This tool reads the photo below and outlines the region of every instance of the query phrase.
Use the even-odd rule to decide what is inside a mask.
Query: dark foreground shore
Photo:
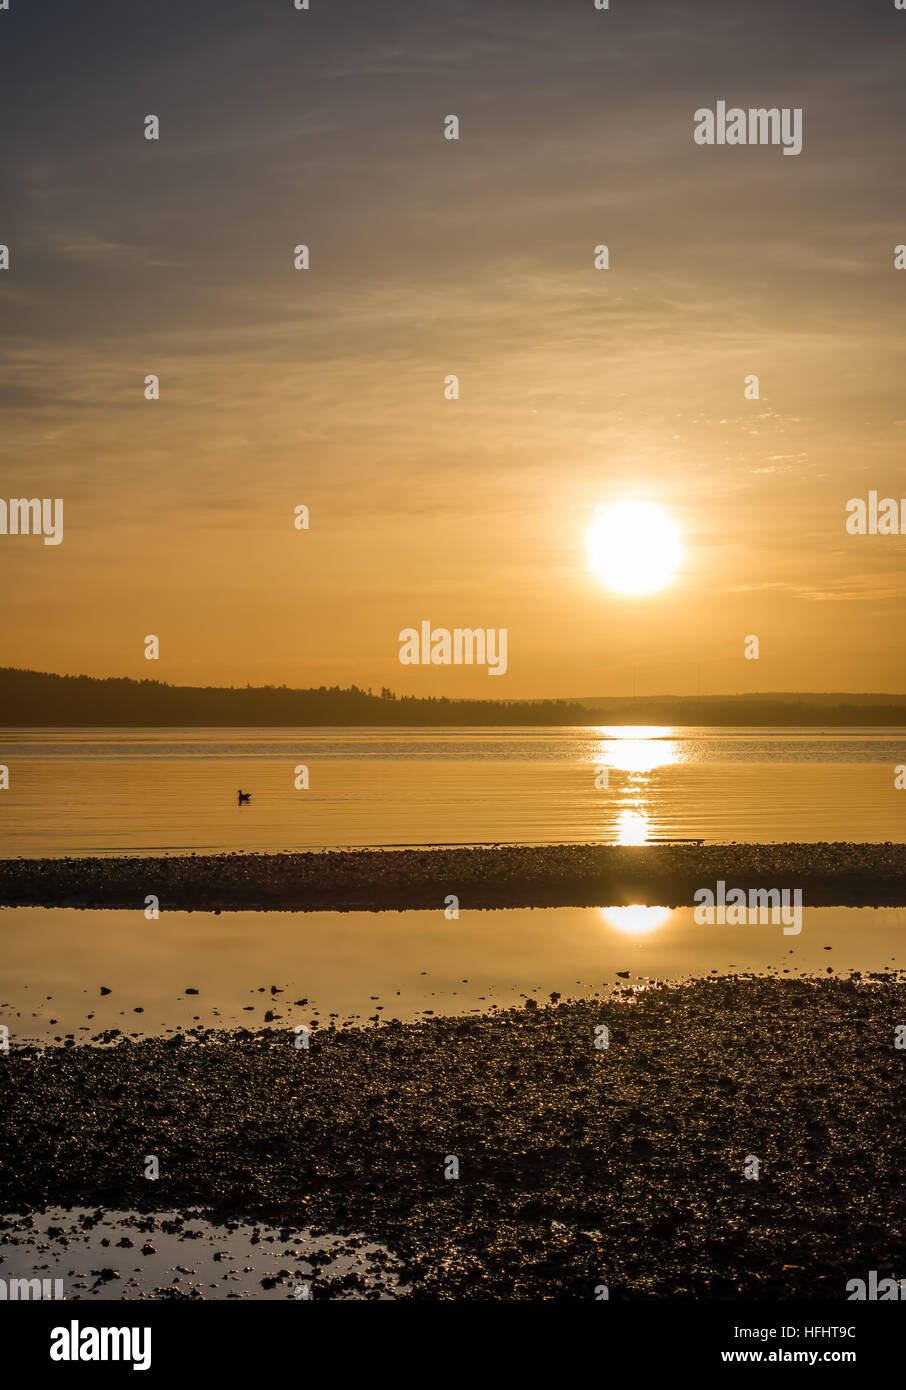
[[[893,973],[872,979],[807,981],[728,978],[613,998],[528,1007],[479,1018],[313,1033],[308,1050],[297,1049],[293,1032],[235,1032],[34,1052],[13,1047],[1,1057],[0,1207],[10,1215],[52,1203],[158,1211],[200,1206],[224,1220],[244,1216],[327,1233],[357,1231],[385,1244],[401,1262],[394,1275],[415,1298],[593,1298],[604,1284],[612,1297],[845,1298],[849,1279],[905,1275],[906,1183],[901,1165],[906,1053],[894,1047],[895,1024],[906,1021],[906,989]],[[336,1292],[327,1260],[311,1291],[316,1299]],[[143,1176],[148,1154],[160,1158],[158,1181]],[[595,1048],[596,1027],[609,1027],[609,1047]]]
[[[906,844],[790,843],[773,845],[552,846],[311,852],[296,854],[180,856],[147,858],[21,859],[0,861],[0,905],[139,908],[148,893],[158,896],[161,908],[172,910],[358,910],[443,908],[447,895],[456,894],[462,908],[589,906],[636,903],[670,906],[691,905],[695,891],[724,879],[728,888],[801,888],[806,906],[906,906]]]

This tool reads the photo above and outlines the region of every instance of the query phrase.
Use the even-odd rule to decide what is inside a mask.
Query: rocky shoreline
[[[314,1031],[305,1050],[292,1032],[206,1032],[99,1047],[15,1048],[0,1056],[0,1089],[5,1120],[0,1137],[0,1204],[17,1216],[53,1204],[150,1211],[203,1207],[216,1220],[257,1219],[324,1232],[365,1231],[402,1261],[394,1276],[395,1295],[437,1299],[595,1298],[603,1284],[612,1298],[846,1298],[845,1283],[870,1271],[902,1276],[906,1199],[901,1159],[906,1053],[894,1048],[894,1027],[906,1019],[906,989],[895,971],[871,977],[814,981],[737,977],[515,1009],[481,1017]],[[313,1283],[313,1297],[332,1297],[331,1272],[327,1263]],[[149,1153],[159,1158],[159,1179],[144,1176]]]
[[[163,910],[362,910],[443,908],[447,895],[456,895],[462,908],[585,906],[637,903],[670,906],[691,905],[695,891],[721,880],[737,888],[801,888],[806,906],[906,906],[906,844],[818,843],[696,845],[679,843],[628,847],[600,845],[498,846],[433,849],[327,851],[292,854],[242,854],[0,860],[0,906],[56,906],[131,909],[143,907],[146,894],[156,895]]]

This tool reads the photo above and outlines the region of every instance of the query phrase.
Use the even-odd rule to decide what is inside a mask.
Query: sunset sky
[[[610,695],[754,690],[905,690],[906,536],[851,537],[844,530],[846,500],[869,492],[906,497],[906,272],[894,270],[894,246],[906,242],[906,14],[888,3],[765,2],[612,0],[609,12],[586,0],[420,0],[413,4],[316,0],[302,13],[285,0],[183,0],[179,3],[14,0],[0,16],[0,242],[10,245],[10,270],[0,273],[3,495],[64,498],[64,543],[0,535],[4,614],[1,665],[204,684],[389,685],[400,692],[505,697]],[[610,593],[590,570],[584,541],[597,507],[622,498],[659,503],[681,528],[685,563],[675,583],[643,598]],[[787,158],[778,147],[698,147],[692,113],[717,103],[803,108],[803,153]],[[398,633],[421,623],[508,629],[508,671],[400,666]],[[311,270],[293,270],[295,244],[310,245]],[[142,659],[147,633],[160,636],[161,660]],[[742,660],[746,635],[760,637],[760,661]],[[444,400],[444,377],[460,376],[461,400]],[[160,141],[143,139],[147,113],[160,116]],[[447,114],[461,118],[459,142],[442,138]],[[148,373],[160,375],[161,400],[144,401]],[[759,375],[761,399],[743,399],[746,374]],[[310,507],[310,531],[294,530],[293,508]],[[593,269],[596,244],[609,245],[610,270]]]

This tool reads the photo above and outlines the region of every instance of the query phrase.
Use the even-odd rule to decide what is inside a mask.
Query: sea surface
[[[906,763],[906,729],[784,730],[622,726],[513,729],[104,729],[0,731],[0,762],[9,767],[9,789],[0,792],[0,853],[2,857],[286,851],[361,846],[413,846],[498,843],[637,843],[666,838],[701,838],[707,841],[905,841],[906,791],[895,788],[896,767]],[[249,803],[237,805],[238,788],[252,793]]]

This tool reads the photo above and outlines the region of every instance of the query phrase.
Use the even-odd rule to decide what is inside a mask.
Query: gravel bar
[[[631,847],[594,845],[502,846],[432,849],[326,851],[291,854],[232,854],[199,856],[21,859],[0,861],[0,905],[139,908],[148,893],[159,897],[161,907],[171,910],[359,910],[443,908],[445,896],[455,893],[463,908],[595,906],[632,903],[672,906],[691,905],[696,889],[724,880],[729,888],[801,888],[806,906],[906,906],[906,844],[788,843],[784,844],[672,844]]]

